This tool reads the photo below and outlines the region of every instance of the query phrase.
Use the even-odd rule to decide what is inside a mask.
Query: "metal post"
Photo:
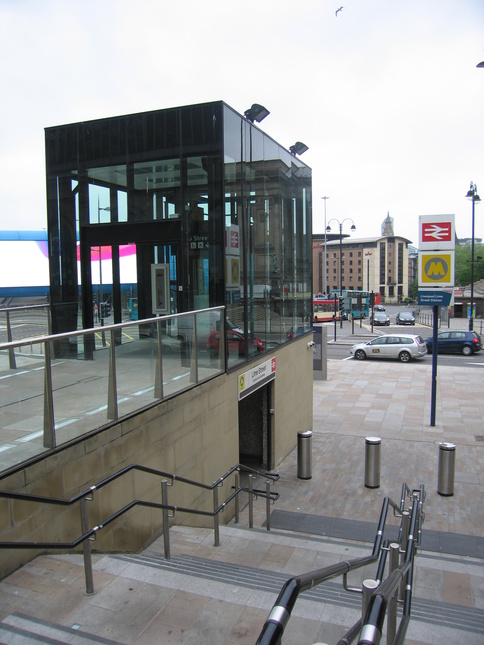
[[[43,447],[52,449],[56,447],[53,396],[51,364],[51,346],[50,341],[45,342],[44,371],[44,407],[43,430]]]
[[[195,313],[193,317],[193,344],[191,349],[190,364],[190,383],[198,383],[198,351],[197,328],[197,314]]]
[[[109,368],[108,377],[108,390],[107,413],[107,418],[111,420],[116,420],[118,417],[117,394],[116,364],[115,355],[115,341],[114,330],[111,328],[110,333]]]
[[[453,496],[454,492],[455,459],[456,447],[453,443],[442,442],[439,445],[438,481],[438,494],[442,496]]]
[[[340,301],[342,298],[342,286],[343,278],[342,257],[342,232],[343,222],[339,222],[340,236],[340,245],[339,243],[340,251]],[[341,315],[340,317],[340,329],[342,329],[343,325],[343,320]]]
[[[249,498],[248,502],[249,506],[249,528],[253,528],[253,480],[254,476],[251,474],[249,474],[248,477]]]
[[[432,368],[431,391],[431,413],[430,426],[434,428],[436,421],[436,406],[437,384],[438,354],[437,347],[438,349],[438,326],[437,322],[438,312],[438,306],[434,306],[433,326],[432,347]]]
[[[378,587],[378,581],[371,579],[365,579],[362,584],[362,620],[364,621],[369,602],[371,597],[373,593]]]
[[[166,560],[170,560],[170,549],[169,526],[169,521],[168,508],[164,508],[168,506],[168,481],[164,478],[161,483],[162,489],[162,504],[164,507],[162,510],[163,534],[164,542],[164,556]]]
[[[219,529],[219,515],[217,511],[218,507],[218,485],[213,488],[213,497],[214,519],[214,546],[220,546]]]
[[[162,338],[161,321],[157,321],[157,353],[155,369],[154,396],[154,398],[159,399],[163,399],[163,371],[162,348]]]
[[[84,567],[86,588],[85,595],[92,595],[96,593],[94,589],[93,580],[92,565],[91,548],[89,539],[85,539],[83,542],[83,551]],[[85,497],[80,500],[81,524],[81,529],[83,536],[89,530],[89,526],[87,506],[87,500]]]
[[[365,487],[372,488],[378,488],[380,485],[380,475],[381,453],[381,438],[377,437],[366,437],[365,444]]]
[[[298,459],[297,464],[297,477],[300,479],[312,479],[312,431],[307,431],[299,431],[297,437],[297,455]]]
[[[473,301],[474,297],[474,262],[475,240],[474,242],[475,234],[475,199],[473,194],[472,201],[472,221],[471,254],[471,291],[470,293],[471,297],[469,323],[469,331],[473,331],[473,309],[474,305]]]
[[[396,632],[397,618],[397,594],[395,593],[390,600],[387,612],[387,644],[391,645],[394,640]],[[397,569],[399,565],[400,545],[397,543],[392,543],[389,545],[390,559],[389,569],[390,567],[389,575],[396,569]]]
[[[9,311],[7,309],[6,314],[7,338],[7,342],[12,342],[12,333],[10,319]],[[16,369],[16,361],[15,357],[14,348],[9,348],[8,352],[9,356],[9,365],[10,369]]]
[[[326,216],[326,202],[329,197],[323,195],[322,199],[324,200],[324,255],[323,268],[324,282],[323,280],[324,288],[324,293],[327,298],[327,282],[326,269],[327,247]]]
[[[238,469],[235,473],[235,489],[236,493],[235,502],[235,514],[234,521],[237,525],[239,522],[239,520],[240,506],[239,500],[240,478]]]
[[[271,481],[267,479],[266,484],[266,528],[269,532],[270,530],[270,501]]]
[[[405,554],[409,535],[410,523],[411,518],[409,511],[406,510],[402,512],[401,526],[400,559],[400,564],[403,564],[405,558]],[[405,596],[405,576],[400,584],[399,591],[399,597],[402,601]]]

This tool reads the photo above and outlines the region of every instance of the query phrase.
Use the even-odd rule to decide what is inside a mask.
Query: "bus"
[[[323,299],[315,298],[313,301],[313,323],[333,322],[335,319],[335,310],[337,306],[336,304],[337,300],[333,299]],[[336,314],[336,320],[340,321],[340,311],[338,307]]]
[[[365,318],[369,316],[370,311],[370,297],[372,292],[375,299],[374,304],[378,304],[381,301],[380,294],[378,291],[378,303],[376,301],[376,294],[373,292],[358,290],[343,290],[341,293],[342,301],[340,304],[341,309],[348,317],[357,318]],[[339,297],[341,292],[334,290],[330,293],[330,297]]]

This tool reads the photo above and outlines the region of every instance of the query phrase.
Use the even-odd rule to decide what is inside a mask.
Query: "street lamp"
[[[323,283],[324,287],[324,293],[327,297],[327,280],[326,269],[327,247],[327,233],[326,228],[327,224],[326,219],[326,201],[330,198],[327,196],[323,196],[322,198],[324,201],[324,260],[323,265],[324,279]]]
[[[479,196],[477,193],[477,186],[471,181],[469,190],[466,196],[468,199],[472,201],[472,226],[471,249],[471,293],[470,298],[471,302],[470,306],[469,327],[469,331],[473,331],[473,322],[474,304],[473,300],[474,296],[474,244],[475,214],[475,204],[481,201]]]
[[[352,231],[356,230],[356,226],[351,218],[345,218],[341,221],[333,218],[328,222],[328,226],[326,227],[326,231],[329,232],[331,231],[330,223],[334,221],[338,224],[339,228],[339,234],[340,260],[340,303],[342,299],[342,285],[343,279],[342,256],[342,242],[343,236],[342,232],[343,226],[346,221],[351,221],[352,225],[350,230]],[[340,316],[340,327],[342,327],[342,319]]]

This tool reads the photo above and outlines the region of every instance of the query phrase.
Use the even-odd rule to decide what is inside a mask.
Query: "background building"
[[[409,262],[409,250],[410,240],[394,235],[392,221],[388,214],[382,225],[382,235],[372,238],[354,238],[344,234],[341,241],[339,235],[329,234],[319,234],[313,236],[313,293],[322,293],[324,289],[324,264],[326,268],[326,278],[327,292],[340,289],[361,290],[379,292],[384,300],[396,302],[408,296],[408,290],[411,279],[411,270]],[[326,245],[326,258],[323,257]]]

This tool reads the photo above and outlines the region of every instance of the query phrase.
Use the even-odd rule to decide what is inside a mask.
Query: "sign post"
[[[418,301],[419,305],[433,306],[432,375],[431,402],[431,416],[430,425],[435,427],[437,383],[438,331],[439,306],[449,306],[452,294],[447,288],[454,286],[455,222],[454,215],[430,215],[419,217],[419,241],[418,270],[419,282]]]

